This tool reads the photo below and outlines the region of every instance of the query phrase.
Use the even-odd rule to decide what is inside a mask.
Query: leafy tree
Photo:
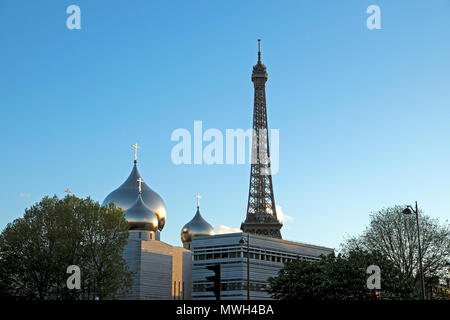
[[[361,236],[350,238],[343,246],[344,250],[352,250],[356,248],[361,248],[368,251],[378,251],[387,257],[398,268],[404,273],[418,286],[420,281],[418,239],[416,221],[415,217],[406,215],[402,213],[405,206],[395,206],[393,207],[380,210],[371,214],[371,220],[369,225]],[[444,280],[450,265],[450,226],[447,222],[441,225],[438,220],[425,215],[419,209],[419,222],[423,260],[423,267],[427,286],[431,285],[431,281],[437,277]]]
[[[128,225],[121,212],[112,205],[104,208],[90,198],[82,199],[69,195],[62,199],[46,197],[25,211],[24,217],[15,220],[7,225],[0,236],[0,297],[14,299],[96,299],[113,299],[125,294],[130,289],[132,282],[132,275],[128,270],[122,255],[128,236]],[[81,270],[81,289],[68,290],[66,282],[69,276],[66,272],[69,265],[78,265]]]
[[[357,249],[337,255],[333,253],[327,256],[322,256],[320,261],[314,262],[298,260],[286,263],[277,276],[269,279],[269,292],[274,299],[295,300],[299,299],[314,300],[363,300],[386,299],[411,299],[415,294],[414,289],[411,283],[395,265],[378,252],[371,253]],[[370,275],[365,272],[370,265],[377,265],[381,270],[381,294],[378,298],[372,290],[367,288],[367,280]]]

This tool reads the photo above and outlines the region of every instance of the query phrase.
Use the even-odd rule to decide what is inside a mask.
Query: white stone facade
[[[191,300],[192,279],[191,275],[192,267],[192,252],[181,247],[175,247],[155,239],[155,235],[151,232],[139,231],[129,231],[128,243],[124,249],[124,258],[127,262],[129,269],[134,272],[133,287],[126,299],[133,300],[165,300],[182,299]]]

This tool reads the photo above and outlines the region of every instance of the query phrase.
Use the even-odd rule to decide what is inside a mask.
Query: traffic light
[[[207,282],[208,281],[213,282],[213,286],[206,289],[207,291],[211,291],[215,294],[216,300],[220,300],[221,290],[221,279],[220,264],[216,264],[216,265],[207,266],[206,268],[214,272],[214,274],[215,275],[206,277]]]

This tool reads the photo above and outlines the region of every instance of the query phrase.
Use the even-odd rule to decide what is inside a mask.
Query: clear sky
[[[132,168],[133,154],[131,143],[141,144],[139,168],[144,180],[164,198],[169,215],[161,240],[180,246],[179,229],[195,215],[196,193],[201,193],[201,213],[212,225],[238,228],[246,216],[250,165],[174,165],[171,160],[171,151],[175,144],[169,138],[176,128],[185,128],[192,132],[194,120],[202,120],[204,129],[248,129],[252,124],[253,90],[250,74],[257,57],[257,39],[262,38],[262,58],[268,69],[267,96],[269,127],[280,130],[280,169],[273,177],[275,200],[289,218],[282,229],[283,238],[338,248],[344,237],[362,232],[371,211],[397,204],[412,204],[416,199],[426,213],[443,221],[450,216],[450,0],[410,1],[351,0],[343,1],[252,1],[248,0],[132,1],[80,0],[30,1],[0,0],[0,223],[0,229],[45,195],[64,196],[64,190],[69,187],[76,196],[89,196],[100,202],[125,180]],[[81,30],[68,30],[66,9],[71,3],[81,7]],[[371,3],[381,7],[381,30],[368,30],[366,9]]]

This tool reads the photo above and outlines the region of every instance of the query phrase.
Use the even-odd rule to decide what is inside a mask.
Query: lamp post
[[[247,300],[250,300],[250,260],[249,241],[249,235],[247,232],[247,236],[246,240],[244,237],[240,240],[240,244],[242,244],[242,246],[245,242],[247,245]]]
[[[416,200],[415,205],[415,209],[411,206],[409,205],[403,210],[403,214],[409,215],[415,213],[416,215],[416,220],[418,239],[419,259],[420,272],[421,276],[421,288],[422,300],[425,300],[425,290],[424,277],[422,259],[422,254],[420,236],[419,220],[418,211],[418,205]]]

